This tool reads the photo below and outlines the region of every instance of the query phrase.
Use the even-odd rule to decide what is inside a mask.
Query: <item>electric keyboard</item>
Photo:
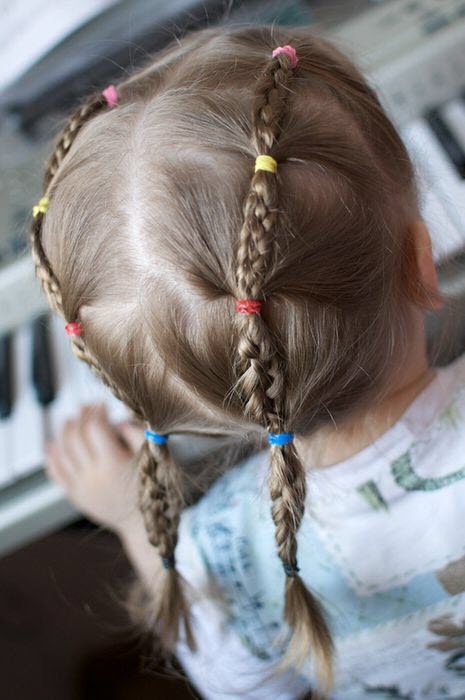
[[[365,11],[341,23],[334,22],[334,11],[325,27],[324,2],[315,13],[318,27],[329,28],[329,35],[344,51],[352,54],[377,90],[389,114],[398,127],[416,165],[419,180],[423,215],[432,233],[434,258],[437,263],[442,289],[465,299],[465,277],[458,264],[465,256],[465,0],[424,1],[392,0],[375,5],[367,2]],[[0,555],[79,516],[58,487],[48,481],[42,469],[44,441],[56,435],[67,418],[75,415],[82,403],[105,401],[114,422],[127,417],[126,410],[72,353],[61,319],[51,316],[33,272],[32,262],[23,249],[18,259],[0,268],[0,480]],[[24,158],[15,161],[15,176],[20,180],[34,176],[34,193],[39,198],[41,165],[49,145],[43,141],[26,143],[16,132],[14,119],[3,123],[1,129],[10,133],[16,155],[24,149]],[[30,206],[35,200],[31,194],[25,209],[16,214],[16,225],[29,219]],[[465,324],[459,321],[457,352],[464,350]],[[212,448],[206,439],[197,446],[197,455]],[[11,200],[19,201],[11,191]],[[11,182],[11,170],[6,175]]]

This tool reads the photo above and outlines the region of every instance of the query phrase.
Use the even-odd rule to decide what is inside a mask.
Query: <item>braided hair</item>
[[[100,93],[88,98],[69,119],[46,166],[44,197],[50,200],[50,212],[39,206],[31,227],[31,249],[38,275],[51,306],[77,331],[70,336],[74,353],[122,400],[150,434],[217,432],[270,442],[269,488],[277,551],[284,570],[284,615],[291,632],[283,665],[298,665],[313,657],[320,687],[328,693],[333,683],[332,660],[334,649],[330,627],[316,594],[309,590],[299,573],[297,537],[308,498],[306,472],[292,437],[306,435],[331,420],[342,420],[383,388],[394,354],[398,363],[402,348],[391,339],[408,337],[409,301],[421,304],[432,292],[421,288],[412,272],[415,257],[405,232],[408,220],[418,212],[413,169],[405,148],[370,87],[352,64],[333,47],[311,35],[307,28],[262,27],[208,28],[175,42],[118,85],[118,106],[113,110]],[[147,616],[165,647],[173,649],[182,631],[192,649],[196,648],[189,620],[188,590],[175,557],[180,517],[186,502],[186,474],[174,458],[167,440],[146,440],[137,458],[140,508],[148,538],[162,558],[156,592],[145,589]],[[292,45],[298,53],[297,67],[288,52],[271,53],[276,44]],[[130,296],[138,313],[128,314],[125,299]],[[136,165],[128,175],[123,158]],[[86,208],[79,206],[84,191]]]
[[[288,657],[302,664],[311,649],[316,659],[322,687],[329,689],[332,684],[331,656],[333,649],[331,635],[321,606],[318,600],[306,587],[298,573],[296,536],[305,510],[306,488],[305,470],[293,443],[271,444],[269,484],[277,550],[286,574],[285,595],[285,618],[293,631],[288,650]],[[237,385],[243,397],[245,415],[264,426],[272,434],[284,434],[289,426],[284,412],[286,385],[286,361],[261,313],[239,314],[239,334],[237,372],[239,377]],[[244,221],[240,234],[237,258],[237,289],[239,298],[261,299],[266,276],[276,254],[275,228],[279,212],[278,184],[276,174],[270,170],[257,169],[251,181],[244,207]],[[292,85],[293,69],[291,57],[284,52],[274,55],[258,81],[252,120],[252,142],[257,154],[272,155],[274,146],[278,143]]]
[[[196,648],[190,625],[188,608],[175,564],[174,554],[177,542],[177,530],[180,517],[185,501],[181,486],[182,482],[178,475],[178,466],[172,458],[167,444],[157,445],[148,440],[142,445],[138,459],[139,481],[139,506],[150,543],[158,549],[164,569],[163,579],[158,582],[158,601],[153,603],[151,617],[166,648],[173,649],[178,638],[180,624],[183,624],[187,643],[192,650]],[[141,406],[107,374],[88,346],[82,333],[82,324],[74,319],[69,319],[66,314],[59,284],[43,247],[41,234],[43,219],[48,207],[48,191],[55,175],[83,126],[110,103],[104,96],[104,91],[88,98],[69,119],[58,138],[46,165],[43,186],[44,194],[34,212],[30,235],[30,247],[37,277],[52,309],[62,316],[67,323],[73,352],[78,359],[86,363],[101,381],[111,390],[115,397],[129,408],[134,419],[143,423],[150,429],[150,425]]]

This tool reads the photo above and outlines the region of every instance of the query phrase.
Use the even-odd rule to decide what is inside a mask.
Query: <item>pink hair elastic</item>
[[[272,55],[274,57],[281,53],[285,53],[290,57],[292,69],[296,67],[298,62],[296,51],[293,47],[289,45],[279,46],[273,50]]]
[[[72,322],[65,325],[65,329],[66,333],[70,336],[75,335],[81,335],[84,329],[83,324],[79,322]]]
[[[107,102],[110,108],[116,106],[118,103],[118,94],[116,89],[114,85],[110,85],[101,92]]]
[[[244,299],[246,300],[236,300],[236,311],[240,313],[255,313],[260,314],[261,309],[262,305],[262,301],[257,300]]]

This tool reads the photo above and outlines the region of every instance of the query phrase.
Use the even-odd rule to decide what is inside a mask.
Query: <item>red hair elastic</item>
[[[83,324],[79,322],[72,322],[65,325],[65,329],[66,333],[70,336],[75,335],[81,335],[84,329]]]
[[[236,311],[240,313],[260,313],[262,305],[262,301],[256,300],[247,299],[243,300],[236,300]]]

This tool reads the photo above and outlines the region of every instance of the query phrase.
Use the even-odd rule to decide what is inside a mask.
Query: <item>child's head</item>
[[[267,432],[308,435],[330,420],[340,420],[381,393],[395,362],[401,363],[407,344],[412,311],[427,305],[428,293],[419,277],[409,224],[419,217],[414,175],[408,154],[375,95],[352,64],[329,44],[312,36],[307,28],[264,27],[205,29],[169,46],[139,71],[117,84],[118,104],[110,108],[99,92],[78,109],[57,141],[47,167],[44,195],[51,199],[47,213],[34,218],[32,248],[51,303],[68,322],[82,322],[84,333],[70,338],[77,355],[87,361],[153,432],[217,432],[266,438]],[[330,680],[331,637],[318,601],[304,587],[297,573],[296,534],[304,512],[305,470],[292,443],[270,447],[270,487],[278,553],[286,569],[286,618],[294,631],[292,649],[307,653],[310,644],[325,677]],[[183,606],[181,589],[172,565],[183,498],[183,474],[170,455],[169,444],[146,442],[140,454],[141,506],[150,540],[158,549],[165,563],[165,607],[159,611],[160,631],[172,644]],[[277,161],[277,173],[254,169],[255,157],[266,154]],[[262,300],[260,313],[237,313],[237,299]],[[285,52],[272,57],[274,47],[292,44],[298,55],[295,69]]]

